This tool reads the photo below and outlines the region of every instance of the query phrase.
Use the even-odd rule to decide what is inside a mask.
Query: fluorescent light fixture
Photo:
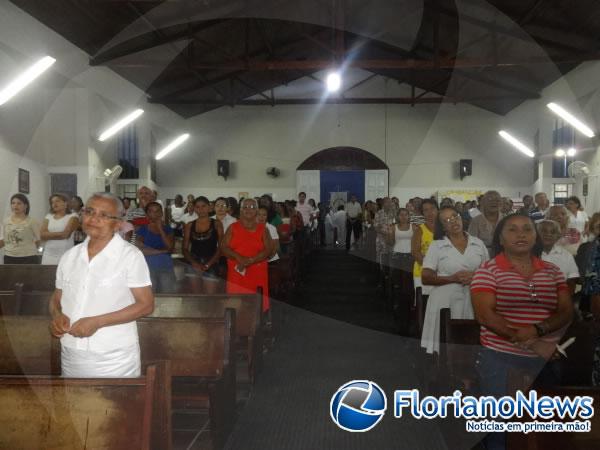
[[[11,82],[4,88],[0,92],[0,105],[2,105],[8,101],[26,87],[56,62],[56,59],[49,56],[45,56],[39,60]]]
[[[337,72],[332,72],[327,75],[326,82],[327,90],[330,92],[335,92],[339,90],[341,86],[341,82],[342,82],[340,74]]]
[[[527,156],[532,158],[536,155],[532,150],[517,139],[507,132],[501,129],[498,134],[505,140]]]
[[[555,156],[561,158],[559,157],[564,157],[566,156],[566,152],[562,149],[557,149],[555,152]]]
[[[576,149],[572,147],[568,149],[566,153],[568,157],[574,157],[576,154]]]
[[[155,158],[156,160],[160,160],[161,159],[180,145],[187,140],[190,136],[188,133],[184,133],[186,134],[181,135],[174,140],[170,143],[157,154]]]
[[[115,134],[120,130],[136,119],[145,112],[141,109],[136,109],[136,110],[124,117],[108,128],[108,129],[101,133],[98,139],[100,141],[104,141],[109,138]]]
[[[594,132],[586,125],[574,116],[559,105],[552,102],[547,104],[547,107],[557,115],[563,119],[587,137],[591,138],[595,136]]]

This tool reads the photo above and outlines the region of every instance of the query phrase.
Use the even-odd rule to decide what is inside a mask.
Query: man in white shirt
[[[310,226],[310,216],[313,210],[312,206],[306,202],[306,193],[301,191],[298,195],[298,204],[296,205],[296,209],[301,215],[303,219],[303,223],[305,227]]]
[[[51,333],[61,341],[62,374],[66,377],[136,377],[140,375],[140,357],[138,336],[135,320],[151,313],[154,307],[149,271],[142,252],[134,246],[124,241],[117,233],[122,220],[123,206],[119,198],[109,193],[96,193],[88,200],[86,207],[82,209],[83,229],[87,236],[83,243],[72,248],[63,255],[57,268],[56,289],[50,301]]]
[[[554,264],[562,271],[570,290],[572,296],[575,290],[576,284],[580,277],[579,270],[572,254],[563,247],[555,243],[560,239],[561,235],[560,225],[555,221],[546,219],[536,224],[542,242],[543,248],[541,259]]]
[[[356,244],[359,240],[362,229],[362,209],[361,205],[357,200],[356,195],[352,195],[350,201],[345,206],[347,218],[346,229],[346,249],[349,250],[350,248],[352,232],[354,235],[354,241]]]

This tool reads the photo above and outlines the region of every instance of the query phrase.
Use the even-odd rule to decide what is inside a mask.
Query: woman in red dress
[[[221,251],[227,258],[227,293],[254,293],[260,286],[263,291],[263,311],[267,311],[270,307],[268,285],[268,260],[272,252],[273,243],[264,224],[259,224],[257,220],[258,204],[254,199],[249,198],[242,202],[239,221],[230,225],[225,234],[221,247]]]

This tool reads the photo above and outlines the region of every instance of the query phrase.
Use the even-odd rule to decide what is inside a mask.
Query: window
[[[139,159],[137,134],[135,125],[131,125],[119,133],[117,145],[117,155],[119,163],[123,168],[123,172],[119,179],[135,179],[139,178]]]
[[[138,185],[136,184],[119,184],[118,187],[118,195],[122,198],[127,197],[131,199],[136,199],[137,197],[137,191]]]
[[[553,131],[553,150],[561,149],[565,151],[575,146],[575,135],[573,127],[564,124],[563,120],[555,120],[555,127]],[[570,163],[574,161],[574,157],[565,156],[561,157],[553,156],[552,173],[552,178],[569,178],[567,169]]]
[[[568,198],[572,195],[573,188],[573,184],[553,184],[553,200],[554,204],[564,204]]]

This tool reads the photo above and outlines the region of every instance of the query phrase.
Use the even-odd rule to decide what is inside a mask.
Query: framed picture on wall
[[[30,176],[29,171],[19,168],[18,171],[18,191],[21,193],[29,194],[30,190]]]

